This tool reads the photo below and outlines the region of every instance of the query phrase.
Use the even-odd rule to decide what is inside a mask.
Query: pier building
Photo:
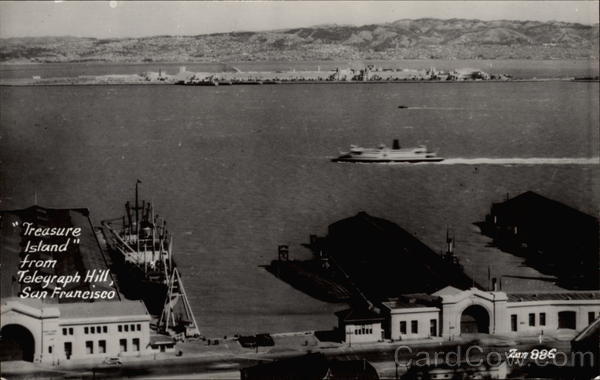
[[[599,246],[600,236],[598,219],[562,203],[545,197],[532,191],[529,191],[499,203],[493,203],[490,211],[482,227],[482,232],[493,238],[494,242],[500,249],[526,258],[526,263],[541,272],[558,276],[560,286],[570,289],[598,289],[600,285],[599,264]]]
[[[339,323],[338,327],[344,334],[347,343],[364,343],[380,341],[384,336],[383,324],[384,324],[384,317],[366,308],[359,308],[355,309],[348,309],[340,311],[336,313]]]
[[[431,294],[416,294],[399,297],[382,302],[380,313],[371,312],[368,318],[356,319],[347,318],[350,312],[337,314],[341,325],[353,327],[344,329],[344,341],[358,342],[353,330],[372,329],[375,323],[382,321],[383,335],[371,334],[362,335],[359,342],[374,342],[388,339],[393,341],[438,338],[445,340],[451,340],[463,334],[479,333],[506,336],[525,336],[554,335],[562,331],[575,333],[584,329],[600,317],[600,291],[570,291],[546,293],[508,293],[501,291],[485,291],[475,288],[462,290],[449,286]]]
[[[139,356],[149,352],[150,336],[150,317],[142,301],[119,301],[83,303],[45,303],[40,300],[8,298],[1,301],[1,322],[0,361],[21,360],[51,364],[57,364],[69,360],[132,356]]]
[[[52,209],[34,206],[23,210],[0,211],[0,263],[2,270],[0,293],[0,361],[19,360],[55,364],[66,360],[89,359],[101,360],[106,357],[142,355],[150,350],[150,316],[142,301],[124,300],[109,270],[109,259],[101,248],[90,219],[88,209]],[[53,297],[54,290],[60,287],[70,297]],[[33,245],[47,249],[30,249]]]
[[[323,252],[332,266],[348,275],[356,286],[372,301],[378,301],[408,293],[431,293],[448,285],[460,288],[466,288],[475,284],[474,280],[465,274],[460,264],[453,255],[453,242],[450,238],[447,256],[435,252],[411,233],[391,221],[369,215],[365,212],[360,212],[354,216],[341,220],[329,225],[328,234],[323,243],[325,248]]]

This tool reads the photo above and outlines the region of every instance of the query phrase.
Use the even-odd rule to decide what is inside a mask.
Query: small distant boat
[[[409,107],[405,105],[400,105],[396,108],[403,109],[408,109]]]
[[[406,148],[401,148],[398,140],[394,140],[392,149],[382,145],[377,148],[364,148],[352,145],[350,151],[342,154],[331,161],[336,162],[371,162],[375,163],[384,162],[407,162],[411,163],[422,162],[438,162],[445,159],[441,157],[438,157],[436,153],[428,150],[426,146],[422,145],[416,147]]]

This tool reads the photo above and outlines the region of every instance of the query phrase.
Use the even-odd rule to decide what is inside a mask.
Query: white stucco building
[[[355,343],[362,343],[382,341],[384,338],[383,324],[384,318],[378,314],[368,309],[361,308],[359,309],[349,309],[340,311],[336,313],[339,323],[338,327],[340,331],[342,331],[346,341],[350,344]]]
[[[570,291],[546,293],[508,293],[500,291],[485,291],[474,288],[466,290],[460,290],[453,287],[446,287],[430,295],[422,294],[409,295],[383,302],[380,314],[371,311],[369,318],[361,314],[362,318],[348,318],[353,313],[338,314],[340,321],[340,327],[345,326],[345,340],[355,342],[374,342],[382,339],[376,333],[363,335],[358,340],[354,331],[367,327],[370,329],[380,323],[385,338],[393,341],[423,339],[435,337],[446,340],[450,340],[463,334],[476,333],[510,336],[536,336],[542,334],[552,335],[562,330],[575,332],[582,330],[600,316],[600,291]]]
[[[39,300],[8,298],[2,300],[0,307],[0,328],[4,353],[13,352],[15,357],[2,359],[25,360],[44,363],[56,364],[69,360],[132,356],[142,355],[150,351],[150,317],[142,301],[118,301],[83,303],[43,303]]]

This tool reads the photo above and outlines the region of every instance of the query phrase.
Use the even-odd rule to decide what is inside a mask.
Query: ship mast
[[[178,269],[173,259],[173,240],[166,227],[166,221],[155,215],[152,203],[143,201],[140,216],[139,195],[139,185],[141,181],[137,180],[135,187],[135,219],[133,220],[130,203],[126,202],[126,209],[127,217],[102,221],[102,225],[110,234],[114,243],[115,253],[120,255],[119,259],[130,267],[143,273],[144,281],[149,284],[158,284],[166,287],[166,295],[161,311],[155,315],[159,316],[158,331],[172,335],[177,335],[180,339],[199,336],[199,330]],[[119,222],[123,224],[120,229],[112,227]],[[156,294],[146,294],[142,297],[156,297]]]

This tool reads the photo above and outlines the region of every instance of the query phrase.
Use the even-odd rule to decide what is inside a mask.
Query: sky
[[[473,18],[485,20],[505,19],[547,21],[551,20],[592,24],[599,22],[599,1],[591,1],[412,1],[182,1],[57,1],[30,1],[20,2],[0,1],[0,37],[51,36],[71,36],[105,38],[138,37],[158,35],[191,35],[226,32],[268,30],[327,24],[359,25],[390,22],[400,19],[414,19],[427,17],[444,19],[455,18]]]

